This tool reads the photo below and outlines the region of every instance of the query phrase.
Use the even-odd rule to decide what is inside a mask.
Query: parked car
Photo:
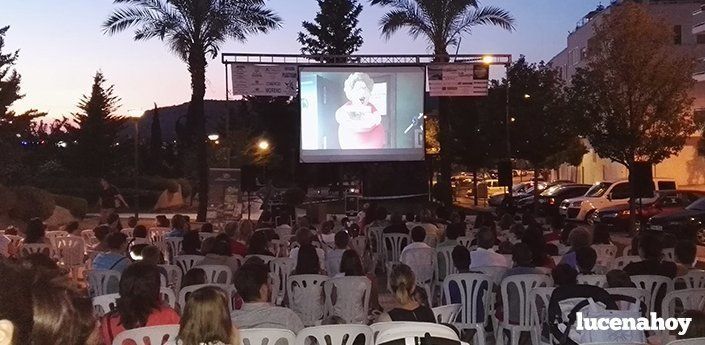
[[[582,196],[593,186],[585,184],[576,184],[571,182],[569,183],[558,184],[547,188],[538,196],[538,211],[540,215],[550,216],[554,217],[559,215],[558,207],[566,199],[574,198]]]
[[[499,185],[499,181],[496,179],[487,179],[478,183],[478,189],[483,189],[486,185],[487,189],[487,196],[488,198],[498,194],[501,194],[505,192],[505,187]],[[466,194],[467,197],[471,197],[474,193],[471,187]]]
[[[585,221],[590,218],[596,209],[626,204],[631,196],[631,189],[628,180],[613,181],[615,182],[607,181],[599,182],[592,186],[584,196],[575,198],[567,199],[562,202],[559,208],[560,215],[565,217],[566,221]],[[657,178],[653,180],[654,186],[654,190],[676,190],[676,182],[672,179],[667,179]],[[644,198],[644,202],[648,202],[647,199],[655,200],[655,197],[651,198]]]
[[[512,196],[514,204],[517,205],[517,201],[518,202],[528,197],[533,197],[534,189],[534,185],[533,181],[526,181],[513,185],[512,190]],[[503,192],[503,193],[491,196],[488,200],[488,205],[495,207],[501,207],[506,204],[505,202],[505,198],[507,194]],[[542,181],[538,181],[538,190],[543,191],[548,185],[546,182],[541,180]]]
[[[661,191],[657,192],[657,200],[638,205],[637,206],[636,218],[637,222],[645,222],[650,218],[656,215],[669,215],[681,211],[698,199],[705,196],[705,192],[699,191],[677,190],[679,191]],[[598,226],[606,226],[608,229],[618,231],[628,231],[630,218],[630,208],[628,203],[615,206],[606,207],[596,210],[588,221]]]
[[[697,200],[682,210],[667,214],[661,214],[651,217],[648,221],[646,228],[652,231],[661,231],[675,235],[678,239],[685,240],[692,240],[701,245],[705,245],[705,197]]]

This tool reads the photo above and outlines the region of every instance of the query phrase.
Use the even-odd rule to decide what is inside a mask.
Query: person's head
[[[630,277],[627,273],[622,270],[611,270],[606,273],[607,286],[608,288],[631,287],[635,286]]]
[[[339,271],[347,276],[364,276],[365,274],[360,257],[354,250],[350,249],[344,251],[341,260],[340,267]]]
[[[138,223],[138,219],[136,217],[132,216],[128,218],[127,225],[130,228],[134,228]]]
[[[457,240],[457,238],[463,235],[465,231],[464,224],[460,223],[451,223],[453,224],[449,224],[446,228],[445,235],[447,240]]]
[[[42,241],[45,235],[46,226],[44,224],[39,218],[31,218],[27,224],[25,234],[25,238],[24,243],[37,243]]]
[[[106,244],[109,250],[111,251],[124,253],[127,248],[127,236],[120,232],[114,232],[109,234],[106,238]]]
[[[201,248],[201,241],[198,232],[192,231],[187,231],[184,235],[182,241],[182,250],[184,254],[189,255],[197,255]]]
[[[411,231],[411,237],[413,242],[424,242],[424,241],[426,237],[426,232],[424,228],[420,226],[415,226]]]
[[[183,216],[179,214],[174,214],[176,215],[172,216],[171,223],[171,227],[175,229],[179,229],[181,230],[185,229],[185,220]]]
[[[688,339],[701,338],[705,337],[705,312],[700,310],[686,310],[679,317],[685,318],[689,318],[692,320],[685,334],[677,336],[677,339]]]
[[[268,274],[268,268],[266,264],[253,261],[247,261],[237,272],[234,279],[234,284],[240,296],[244,302],[264,302],[268,301],[269,295],[271,289],[269,285]]]
[[[523,243],[518,243],[513,246],[512,251],[512,259],[517,267],[533,267],[533,254],[530,248],[527,244]]]
[[[345,229],[347,229],[349,227],[350,221],[348,217],[342,217],[340,221],[340,225]]]
[[[0,274],[5,282],[13,282],[4,284],[2,289],[0,289],[0,345],[16,345],[31,344],[32,326],[33,322],[32,301],[32,284],[30,275],[28,271],[4,261],[0,261]]]
[[[324,234],[330,234],[332,231],[335,225],[334,221],[330,220],[328,221],[326,221],[321,224],[321,233]]]
[[[335,234],[334,241],[335,241],[335,245],[337,249],[345,249],[349,246],[350,237],[347,231],[343,230],[341,230]]]
[[[692,267],[696,261],[697,251],[697,247],[695,243],[691,241],[679,241],[676,245],[674,250],[675,252],[675,260],[679,263],[688,267]]]
[[[499,225],[502,230],[509,230],[510,228],[514,223],[514,217],[510,214],[506,213],[508,214],[505,214],[500,218]]]
[[[452,259],[454,267],[461,273],[465,273],[469,272],[469,267],[471,262],[470,253],[468,249],[464,246],[458,245],[453,249],[452,254]]]
[[[64,227],[64,231],[68,233],[70,235],[78,235],[79,226],[79,222],[75,221],[71,221],[66,225]]]
[[[224,291],[217,287],[212,286],[208,286],[199,289],[191,293],[187,299],[185,307],[181,316],[179,331],[177,338],[184,345],[193,345],[217,343],[230,344],[237,344],[236,334],[233,327],[228,306],[228,297]]]
[[[552,277],[556,286],[577,285],[577,280],[578,272],[568,264],[559,264],[553,269],[552,273]]]
[[[367,73],[356,72],[351,74],[350,74],[344,83],[344,92],[347,98],[354,106],[367,105],[369,102],[374,84],[374,82]]]
[[[412,296],[416,287],[415,275],[414,274],[410,267],[404,264],[399,264],[394,267],[390,276],[390,283],[391,290],[397,301],[403,305],[412,302]]]
[[[197,285],[206,284],[206,274],[204,270],[198,267],[194,267],[189,269],[183,277],[181,283],[181,287],[182,289],[189,286]]]
[[[101,178],[100,180],[100,184],[103,189],[106,189],[110,187],[110,183],[104,178]]]
[[[157,215],[155,219],[156,221],[156,226],[166,228],[170,226],[170,223],[168,219],[165,215]]]
[[[308,244],[312,242],[313,235],[310,229],[306,227],[302,227],[297,230],[297,231],[295,235],[296,241],[302,246]]]
[[[200,232],[208,233],[212,233],[214,229],[213,230],[213,225],[210,223],[205,223],[201,225]]]
[[[351,238],[355,238],[359,236],[360,234],[360,228],[358,224],[356,223],[352,223],[349,227],[349,232],[351,236]]]
[[[145,326],[149,315],[161,306],[160,293],[160,288],[161,280],[159,271],[157,266],[139,261],[128,266],[124,271],[121,276],[119,284],[119,292],[120,296],[117,301],[116,306],[120,319],[121,323],[125,329],[131,329]]]
[[[295,271],[295,274],[320,274],[320,269],[319,258],[315,247],[311,244],[307,244],[299,247]]]
[[[252,221],[245,219],[244,219],[239,222],[238,226],[237,239],[240,241],[244,242],[248,242],[253,233],[254,227],[254,225]]]
[[[229,237],[225,234],[220,234],[216,236],[215,235],[213,245],[209,253],[222,256],[232,256],[230,241]]]
[[[388,215],[388,210],[384,207],[378,207],[376,211],[376,220],[382,221],[386,220],[386,219]]]
[[[133,228],[133,237],[136,238],[147,238],[148,233],[147,228],[143,225],[138,225]]]
[[[663,245],[658,236],[647,233],[645,233],[640,236],[639,243],[639,254],[643,259],[652,260],[661,260],[662,256]]]
[[[104,225],[99,225],[93,229],[94,237],[95,235],[96,239],[102,243],[106,240],[107,236],[110,232],[110,230],[108,226]]]
[[[396,225],[403,224],[403,221],[401,213],[395,212],[393,212],[390,217],[390,223]]]
[[[591,247],[583,247],[576,249],[575,254],[577,266],[579,273],[592,273],[596,264],[597,258],[597,254],[595,250]]]
[[[235,222],[230,222],[226,223],[223,229],[223,233],[224,233],[233,239],[236,239],[237,231],[237,223]]]
[[[270,238],[265,231],[255,231],[250,239],[249,246],[249,252],[256,253],[260,253],[268,251],[269,249]],[[308,231],[310,234],[310,230],[305,230]]]
[[[592,237],[591,233],[589,229],[585,227],[577,227],[570,232],[569,237],[569,242],[573,250],[575,250],[582,247],[586,247],[592,245]]]
[[[21,267],[25,268],[33,272],[37,272],[41,273],[46,276],[50,276],[57,277],[63,276],[67,273],[64,269],[60,268],[55,260],[46,255],[42,253],[33,253],[23,257],[19,263]]]
[[[113,212],[108,215],[106,222],[109,225],[114,227],[119,230],[120,230],[121,226],[120,221],[120,217],[118,213],[117,212]]]
[[[159,248],[153,245],[147,245],[142,249],[141,253],[142,259],[141,261],[149,264],[158,265],[163,263],[163,256]]]
[[[516,236],[518,237],[522,237],[523,236],[525,231],[525,227],[520,223],[513,223],[508,230]]]
[[[597,225],[593,227],[593,244],[611,244],[611,238],[609,230],[606,226],[601,225]]]
[[[405,218],[406,222],[415,222],[416,220],[416,216],[415,212],[408,212],[405,214]]]
[[[477,243],[480,248],[488,249],[492,248],[495,244],[496,240],[495,233],[490,229],[482,226],[478,232],[477,239]]]

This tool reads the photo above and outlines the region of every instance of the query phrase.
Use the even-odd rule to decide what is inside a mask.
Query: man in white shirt
[[[231,317],[234,323],[241,329],[256,328],[271,328],[288,329],[295,333],[299,332],[304,326],[300,317],[289,308],[275,306],[268,302],[268,297],[271,292],[271,288],[268,278],[268,269],[266,265],[259,263],[248,263],[242,266],[235,277],[234,284],[244,303],[240,309],[232,312]]]
[[[494,252],[493,248],[495,244],[495,234],[490,228],[482,228],[478,233],[478,248],[470,253],[471,255],[471,262],[470,269],[481,267],[494,266],[508,267],[507,261],[503,255]]]
[[[329,250],[326,254],[325,259],[326,271],[330,277],[335,277],[339,273],[340,269],[340,265],[343,254],[348,248],[350,238],[347,231],[341,231],[337,233],[336,232],[334,241],[335,243],[335,249]]]
[[[412,242],[404,247],[400,255],[400,262],[405,263],[406,256],[408,253],[410,251],[418,249],[427,249],[434,250],[424,242],[426,236],[426,232],[424,228],[420,226],[415,226],[411,231],[411,236]]]

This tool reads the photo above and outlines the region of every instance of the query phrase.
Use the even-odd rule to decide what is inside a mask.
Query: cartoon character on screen
[[[344,84],[344,91],[346,96],[349,101],[339,108],[336,112],[336,120],[339,125],[338,132],[339,142],[341,149],[379,149],[385,147],[386,140],[385,129],[381,122],[381,116],[370,100],[374,84],[373,80],[367,74],[357,72],[351,74],[346,80]]]

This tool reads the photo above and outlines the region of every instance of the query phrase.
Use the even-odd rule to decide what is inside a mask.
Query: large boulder
[[[68,209],[59,206],[55,206],[54,210],[50,217],[43,222],[50,228],[58,228],[62,227],[75,220],[75,218]]]

